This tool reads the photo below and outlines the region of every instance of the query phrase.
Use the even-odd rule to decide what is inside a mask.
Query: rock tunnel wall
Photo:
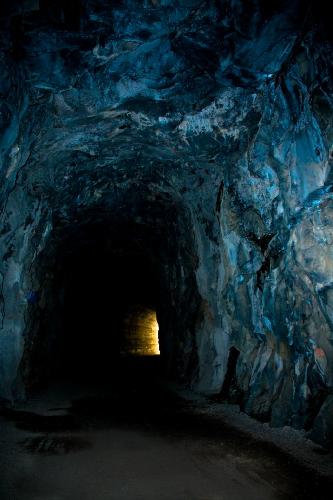
[[[174,2],[170,0],[108,3],[98,0],[79,3],[70,10],[62,2],[28,1],[6,5],[1,15],[1,185],[1,269],[0,395],[11,400],[24,392],[21,370],[23,353],[38,330],[36,319],[48,300],[46,268],[52,269],[55,249],[64,232],[73,230],[88,218],[105,225],[108,218],[148,225],[160,243],[146,242],[158,262],[166,306],[160,310],[161,329],[165,335],[171,370],[200,391],[217,393],[222,389],[230,347],[240,352],[223,392],[249,414],[278,426],[290,425],[312,431],[312,437],[323,442],[332,439],[333,384],[332,165],[332,99],[331,46],[324,5],[317,2],[204,1]]]

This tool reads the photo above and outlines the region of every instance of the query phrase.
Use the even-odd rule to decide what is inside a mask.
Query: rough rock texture
[[[185,1],[157,0],[110,2],[99,0],[67,2],[29,0],[4,4],[1,15],[1,209],[1,252],[0,395],[8,400],[22,395],[27,386],[41,330],[56,336],[56,322],[47,328],[47,317],[56,317],[60,299],[54,297],[54,282],[65,252],[79,253],[81,245],[91,245],[91,227],[101,228],[101,243],[118,252],[140,245],[159,278],[159,297],[157,306],[161,347],[170,373],[201,391],[215,393],[221,391],[249,414],[278,426],[286,425],[313,430],[313,437],[322,441],[332,440],[333,340],[333,278],[332,89],[331,46],[324,5],[319,3],[248,0]],[[229,348],[240,354],[228,364]]]

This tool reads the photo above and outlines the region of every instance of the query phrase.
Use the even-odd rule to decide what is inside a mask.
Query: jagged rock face
[[[332,111],[331,46],[324,21],[325,13],[304,2],[187,1],[156,0],[113,2],[94,0],[73,3],[31,0],[5,6],[2,15],[1,131],[2,223],[1,229],[2,289],[0,348],[0,395],[8,400],[23,393],[34,370],[52,343],[44,339],[57,337],[58,321],[48,325],[48,318],[60,318],[61,304],[59,289],[65,288],[65,255],[78,256],[83,248],[96,261],[92,247],[107,248],[111,259],[122,253],[149,261],[158,283],[156,305],[161,335],[161,351],[170,373],[201,391],[224,394],[251,415],[276,425],[289,425],[310,430],[322,442],[332,440],[333,336],[333,301]],[[229,348],[238,353],[228,365]]]

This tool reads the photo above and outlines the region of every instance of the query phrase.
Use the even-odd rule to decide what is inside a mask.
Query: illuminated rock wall
[[[141,305],[136,305],[131,308],[126,315],[124,321],[124,333],[123,342],[121,348],[121,353],[125,355],[139,355],[143,356],[160,355],[158,333],[158,323],[156,317],[156,312],[153,310]]]
[[[220,1],[216,2],[124,1],[113,6],[101,0],[84,2],[75,10],[51,1],[25,3],[19,8],[13,2],[1,16],[1,172],[2,187],[1,276],[0,390],[4,399],[23,392],[19,364],[32,332],[37,336],[40,311],[52,303],[47,294],[50,280],[43,271],[43,252],[52,263],[52,249],[63,229],[69,232],[87,218],[104,223],[109,213],[157,231],[159,243],[146,247],[162,256],[159,271],[165,300],[158,313],[163,346],[169,360],[170,370],[199,390],[218,393],[223,386],[230,346],[240,352],[224,394],[251,415],[276,425],[290,425],[314,431],[313,437],[325,441],[332,439],[333,342],[332,165],[332,104],[331,47],[325,9],[306,2]]]

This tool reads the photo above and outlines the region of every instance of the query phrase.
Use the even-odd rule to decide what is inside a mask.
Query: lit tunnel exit
[[[158,331],[159,333],[159,328],[156,315],[156,311],[151,308],[141,304],[137,304],[128,309],[125,315],[123,323],[123,334],[120,349],[121,355],[148,356],[158,356],[160,353]]]

